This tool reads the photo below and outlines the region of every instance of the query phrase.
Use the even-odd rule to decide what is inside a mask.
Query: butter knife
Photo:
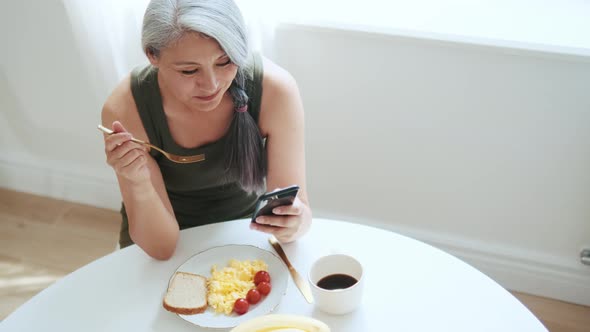
[[[275,250],[286,265],[287,266],[295,284],[298,288],[308,303],[313,303],[313,298],[310,287],[306,280],[301,277],[300,275],[291,264],[280,244],[277,239],[273,236],[269,237],[269,242]]]

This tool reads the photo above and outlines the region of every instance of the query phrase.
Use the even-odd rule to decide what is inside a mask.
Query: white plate
[[[287,268],[280,258],[271,252],[251,245],[226,245],[208,249],[193,256],[180,266],[175,272],[183,271],[202,275],[208,278],[211,277],[211,267],[215,264],[219,270],[227,266],[230,259],[245,260],[261,259],[268,265],[268,271],[271,277],[271,292],[255,305],[250,305],[249,311],[241,316],[234,313],[230,316],[221,313],[217,313],[209,306],[204,313],[192,315],[177,315],[185,320],[201,327],[212,328],[231,328],[236,326],[242,322],[253,318],[259,316],[267,314],[274,310],[279,303],[286,292],[289,277],[289,273]]]

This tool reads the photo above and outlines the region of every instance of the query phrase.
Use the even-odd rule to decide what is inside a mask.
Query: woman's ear
[[[159,58],[157,55],[158,52],[153,48],[152,47],[148,47],[146,50],[146,54],[150,63],[155,67],[158,67],[159,62]]]

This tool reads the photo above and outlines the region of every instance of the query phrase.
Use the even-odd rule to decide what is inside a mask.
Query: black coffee
[[[325,277],[319,280],[317,284],[318,287],[329,290],[344,289],[352,286],[357,283],[357,279],[349,275],[343,274],[333,274]]]

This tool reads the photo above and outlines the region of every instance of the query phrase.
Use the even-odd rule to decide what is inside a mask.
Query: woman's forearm
[[[149,255],[154,258],[162,260],[170,258],[175,250],[179,234],[179,229],[178,224],[173,214],[165,207],[160,196],[151,183],[148,181],[140,184],[134,184],[127,186],[127,190],[122,190],[125,205],[129,222],[129,230],[131,239]]]

